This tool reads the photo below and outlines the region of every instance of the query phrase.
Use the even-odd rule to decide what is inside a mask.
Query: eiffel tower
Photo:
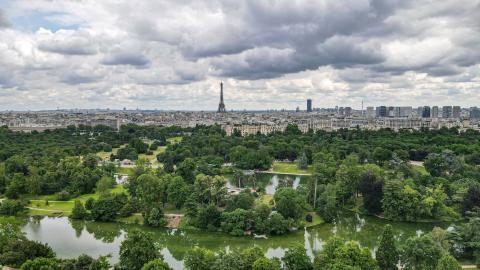
[[[223,98],[223,82],[221,82],[220,85],[221,92],[220,93],[220,102],[218,107],[218,111],[216,112],[221,113],[225,113],[226,111],[226,110]]]

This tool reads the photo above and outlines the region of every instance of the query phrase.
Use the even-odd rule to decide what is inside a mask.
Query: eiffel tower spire
[[[223,82],[221,82],[220,85],[220,102],[218,107],[218,111],[216,112],[221,113],[225,113],[226,111],[226,110],[223,98]]]

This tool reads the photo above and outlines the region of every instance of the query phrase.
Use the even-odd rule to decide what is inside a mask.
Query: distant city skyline
[[[432,2],[425,0],[386,1],[328,0],[321,2],[304,0],[290,1],[247,0],[241,1],[130,1],[2,0],[0,4],[0,110],[33,110],[89,108],[216,111],[219,105],[219,82],[224,81],[224,102],[227,110],[307,109],[306,99],[312,99],[312,108],[350,107],[356,109],[378,106],[439,106],[460,106],[466,108],[480,105],[480,28],[478,23],[479,3],[474,0]]]

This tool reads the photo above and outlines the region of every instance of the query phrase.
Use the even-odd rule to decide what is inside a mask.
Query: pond
[[[187,250],[195,246],[204,247],[216,251],[241,249],[255,245],[264,249],[268,257],[282,257],[285,251],[291,244],[299,243],[304,245],[311,257],[314,252],[321,250],[326,240],[332,236],[337,235],[349,240],[359,241],[360,245],[370,248],[373,252],[376,247],[384,225],[389,224],[393,226],[394,232],[399,242],[403,243],[408,237],[431,231],[435,225],[446,229],[450,224],[405,223],[395,222],[390,222],[373,217],[359,215],[351,213],[344,213],[339,216],[334,224],[324,224],[316,227],[282,236],[274,237],[267,239],[254,239],[250,237],[232,237],[222,233],[205,232],[181,230],[153,229],[138,225],[130,225],[115,223],[106,223],[75,221],[64,218],[31,218],[25,222],[22,228],[29,239],[49,244],[60,258],[72,258],[84,254],[96,257],[103,255],[112,254],[111,260],[114,264],[118,259],[119,247],[126,234],[135,227],[151,233],[157,243],[167,263],[174,269],[183,269],[183,259]]]
[[[227,188],[253,188],[259,191],[265,192],[265,194],[272,195],[275,193],[278,188],[285,187],[292,187],[296,189],[300,184],[307,184],[308,180],[310,176],[304,176],[284,174],[257,173],[249,176],[245,176],[241,179],[235,179],[230,175],[224,175],[227,179]]]

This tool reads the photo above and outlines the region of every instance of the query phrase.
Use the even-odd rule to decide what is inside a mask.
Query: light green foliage
[[[407,240],[403,248],[401,255],[401,261],[403,265],[405,270],[435,270],[440,259],[442,255],[442,249],[438,246],[430,235],[425,235],[418,237],[412,237]]]
[[[461,266],[453,256],[446,254],[440,258],[440,259],[436,270],[461,270],[462,268]]]
[[[194,191],[197,196],[199,203],[204,204],[212,204],[219,205],[221,201],[223,201],[227,191],[226,186],[226,179],[221,176],[210,176],[201,174],[196,177],[194,185]]]
[[[244,265],[245,270],[251,270],[255,261],[261,258],[264,258],[264,252],[257,246],[254,247],[245,249],[240,252]]]
[[[102,196],[104,196],[108,194],[109,189],[113,187],[114,183],[114,181],[111,177],[107,176],[103,176],[96,184],[96,191]]]
[[[0,216],[0,249],[1,251],[2,247],[6,245],[8,241],[18,240],[19,239],[23,239],[24,235],[20,229],[20,224],[18,220],[12,217],[4,217]]]
[[[120,250],[120,258],[119,265],[122,269],[129,270],[140,270],[144,265],[150,261],[157,259],[161,257],[155,245],[152,237],[147,233],[143,232],[139,230],[133,230],[128,233],[126,239],[121,243]]]
[[[149,262],[142,267],[141,270],[171,270],[173,269],[169,267],[167,263],[162,260],[164,259],[156,259],[154,260]]]
[[[369,270],[378,269],[377,263],[372,257],[368,248],[360,248],[358,243],[352,241],[346,242],[342,239],[334,236],[327,241],[322,252],[315,258],[314,267],[315,270],[349,269]]]
[[[242,257],[239,253],[235,252],[225,253],[227,252],[221,252],[216,256],[217,258],[213,266],[213,269],[218,270],[243,270],[248,266],[246,266]]]
[[[252,270],[280,270],[281,268],[281,264],[279,260],[277,259],[259,258],[254,262]]]
[[[309,257],[307,256],[306,251],[304,247],[300,245],[296,245],[291,247],[286,251],[285,255],[282,259],[285,265],[285,269],[288,270],[313,270],[313,265]]]
[[[195,247],[187,253],[184,259],[184,262],[187,269],[192,270],[213,270],[212,267],[216,260],[215,255],[212,251],[197,247]]]

